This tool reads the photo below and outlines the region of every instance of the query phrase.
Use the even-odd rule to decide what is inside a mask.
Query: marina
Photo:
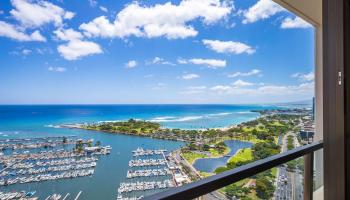
[[[166,160],[164,159],[149,159],[141,160],[143,159],[139,159],[137,160],[133,160],[129,161],[129,167],[136,167],[153,166],[166,165]]]
[[[93,146],[93,140],[73,139],[74,136],[62,137],[25,138],[2,140],[0,159],[0,188],[5,188],[11,185],[26,184],[37,182],[54,181],[64,179],[70,179],[89,176],[93,175],[100,155],[105,155],[109,154],[112,148],[109,146],[100,146],[99,141]],[[0,200],[17,199],[39,199],[36,197],[32,197],[37,191],[26,192],[22,191],[18,192],[13,191],[11,192],[4,192],[0,193]],[[63,195],[54,193],[45,198],[49,200],[59,200]],[[67,199],[70,194],[68,192],[63,199]],[[75,197],[78,199],[82,192]]]
[[[39,200],[40,198],[36,196],[35,197],[36,191],[24,192],[26,191],[21,191],[19,192],[0,192],[0,200]],[[47,200],[65,200],[69,197],[71,196],[74,197],[69,193],[65,194],[64,197],[60,194],[54,193],[55,194],[51,194],[44,199]],[[82,192],[83,191],[79,191],[79,193],[75,196],[74,200],[78,200]]]
[[[154,169],[138,170],[134,171],[130,170],[128,170],[127,174],[127,178],[144,177],[158,176],[162,176],[171,175],[171,170],[170,172],[169,168],[164,168],[162,169]]]
[[[171,152],[182,147],[184,142],[164,140],[152,138],[113,134],[108,134],[100,131],[96,131],[62,128],[54,128],[61,124],[90,123],[99,121],[137,119],[152,120],[164,116],[172,116],[179,119],[188,116],[209,116],[201,120],[160,122],[163,127],[192,129],[218,127],[237,123],[256,117],[257,113],[242,114],[238,112],[259,109],[259,106],[229,106],[215,105],[211,106],[187,105],[167,105],[163,106],[149,105],[110,105],[102,106],[86,105],[44,106],[0,106],[0,137],[1,143],[44,143],[50,140],[57,141],[60,145],[28,149],[16,148],[18,149],[6,148],[0,151],[1,161],[6,161],[0,164],[0,174],[5,167],[3,163],[8,166],[17,163],[27,163],[46,162],[50,160],[58,160],[71,159],[80,160],[86,157],[98,157],[93,175],[68,179],[61,179],[20,184],[18,183],[6,186],[0,186],[0,191],[4,193],[27,191],[36,191],[35,195],[41,199],[45,199],[53,194],[62,194],[61,200],[67,193],[71,193],[65,200],[73,200],[79,191],[83,191],[78,199],[90,200],[99,199],[116,199],[118,195],[117,189],[122,182],[160,181],[177,178],[176,187],[184,177],[180,170],[175,170],[179,164],[168,156]],[[165,159],[161,154],[140,156],[132,153],[139,148],[146,150],[165,150],[169,165],[136,167],[129,168],[129,160],[148,159]],[[99,155],[100,152],[88,152],[88,144],[84,144],[83,153],[72,152],[75,144],[62,145],[63,137],[75,141],[82,139],[86,142],[93,138],[93,147],[98,140],[105,146],[109,145],[113,148],[110,155]],[[158,176],[146,176],[127,178],[128,169],[134,171],[140,170],[159,169],[169,168],[174,175]],[[6,178],[13,178],[17,176],[28,176],[51,173],[55,174],[75,170],[71,168],[64,171],[50,172],[42,170],[41,173],[24,172],[27,168],[23,168],[23,175],[9,175],[22,169],[8,168]],[[122,195],[128,198],[135,199],[161,190],[161,189],[130,192]],[[34,166],[35,170],[42,168],[46,169],[54,166]],[[218,113],[234,113],[231,115],[214,115]],[[62,163],[56,166],[63,166],[71,164]],[[11,153],[11,158],[7,156]]]
[[[129,167],[132,168],[127,171],[127,182],[121,182],[119,187],[117,190],[118,193],[117,198],[119,200],[137,200],[141,199],[146,195],[163,190],[170,188],[179,186],[190,181],[186,174],[182,172],[182,170],[175,158],[171,156],[171,153],[167,155],[165,154],[166,150],[162,149],[158,149],[152,150],[148,149],[144,150],[143,148],[138,147],[137,149],[132,151],[133,158],[137,158],[129,161]]]

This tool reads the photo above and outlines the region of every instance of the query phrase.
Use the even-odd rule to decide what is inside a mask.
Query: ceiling
[[[322,0],[273,0],[277,3],[278,3],[284,7],[310,23],[311,23],[315,26],[319,26],[322,25]]]

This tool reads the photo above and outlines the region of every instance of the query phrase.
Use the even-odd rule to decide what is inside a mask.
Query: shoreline
[[[238,126],[243,123],[249,122],[257,119],[261,117],[262,116],[260,112],[255,110],[250,110],[246,112],[256,113],[259,115],[258,116],[250,118],[241,122],[237,123],[229,124],[225,126],[221,127],[198,128],[192,129],[188,128],[184,128],[168,127],[166,126],[162,127],[162,122],[153,121],[152,119],[136,119],[136,118],[133,120],[139,121],[152,122],[157,123],[161,125],[161,129],[171,129],[190,130],[200,131],[213,130],[217,130],[226,131],[232,128],[236,128]],[[69,124],[49,125],[46,126],[50,126],[54,128],[72,128],[83,129],[82,126],[95,123],[98,124],[106,123],[125,122],[129,120],[127,119],[123,120],[108,120],[93,122],[88,123],[86,122]]]
[[[227,155],[233,150],[229,147],[227,147],[230,151],[227,153],[221,156],[208,157],[202,158],[198,158],[194,159],[191,165],[196,169],[196,171],[200,173],[200,172],[204,172],[202,171],[201,171],[197,169],[194,167],[195,162],[200,159],[210,159],[223,158],[227,156],[225,155]],[[249,148],[241,148],[237,149],[235,153],[227,159],[226,164],[229,163],[230,160],[234,157],[238,155],[242,150],[247,149],[251,149],[251,147],[247,147]],[[203,173],[215,173],[215,169],[211,172],[205,172]],[[239,140],[233,139],[231,141],[235,140],[237,141],[241,141]],[[217,168],[222,167],[224,166],[218,166]],[[228,140],[224,140],[226,141],[230,141],[229,138]],[[247,141],[242,141],[245,142]],[[225,166],[227,165],[223,165]]]

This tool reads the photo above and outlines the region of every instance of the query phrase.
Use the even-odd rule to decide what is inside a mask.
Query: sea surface
[[[189,129],[217,128],[239,123],[257,118],[260,114],[250,111],[255,110],[271,109],[275,106],[261,105],[37,105],[13,106],[0,106],[0,139],[19,138],[28,138],[48,136],[61,136],[74,135],[80,138],[87,139],[93,138],[96,141],[101,141],[102,145],[109,145],[113,148],[111,154],[106,156],[101,156],[98,162],[93,176],[89,177],[24,184],[18,184],[5,187],[0,187],[0,191],[27,190],[25,191],[37,190],[36,195],[44,199],[50,194],[55,193],[65,194],[69,192],[73,197],[80,191],[82,191],[81,199],[87,200],[100,199],[116,199],[117,192],[120,182],[125,181],[128,168],[128,161],[132,159],[132,155],[131,151],[139,147],[147,149],[163,148],[171,151],[179,148],[185,144],[180,142],[125,135],[111,134],[95,131],[72,129],[54,128],[56,125],[77,123],[107,121],[127,120],[131,118],[136,119],[149,120],[161,123],[163,127]],[[232,144],[231,148],[235,148],[235,144]],[[234,153],[235,149],[230,152]]]

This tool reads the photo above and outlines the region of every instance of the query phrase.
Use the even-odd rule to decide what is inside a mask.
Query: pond
[[[253,144],[250,142],[241,141],[237,140],[227,140],[226,139],[225,144],[231,149],[229,153],[225,156],[217,158],[205,158],[197,159],[193,165],[198,171],[207,172],[209,173],[214,171],[216,168],[220,167],[225,166],[228,160],[234,155],[235,155],[238,150],[246,148],[251,148]]]

